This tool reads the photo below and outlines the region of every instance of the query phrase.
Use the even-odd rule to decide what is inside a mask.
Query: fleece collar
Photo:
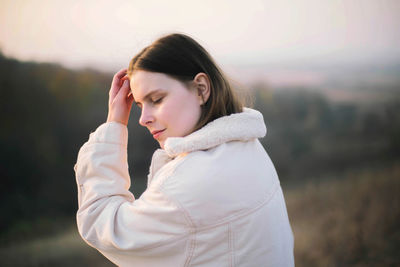
[[[167,139],[164,145],[164,149],[168,156],[173,158],[183,153],[187,153],[199,150],[206,150],[227,142],[234,141],[248,141],[256,138],[260,138],[266,136],[266,127],[264,123],[263,116],[261,113],[253,109],[248,108],[244,108],[243,112],[232,114],[228,116],[221,117],[209,123],[202,128],[185,137],[171,137]]]

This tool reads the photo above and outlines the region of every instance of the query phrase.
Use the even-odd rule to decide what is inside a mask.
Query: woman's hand
[[[129,81],[128,77],[126,75],[128,69],[122,69],[114,75],[109,93],[109,108],[108,113],[107,122],[112,122],[112,121],[121,123],[127,125],[129,120],[130,112],[133,102],[133,97],[131,93]]]

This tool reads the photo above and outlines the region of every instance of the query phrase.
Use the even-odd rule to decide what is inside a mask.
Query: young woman
[[[75,168],[78,190],[79,209],[77,213],[77,221],[79,232],[83,239],[114,263],[121,266],[256,266],[294,266],[293,237],[279,180],[271,160],[258,140],[267,133],[262,115],[258,111],[243,107],[235,95],[229,83],[207,52],[194,39],[182,34],[172,34],[159,39],[144,49],[131,60],[128,70],[121,70],[114,76],[109,95],[109,110],[107,122],[97,128],[80,150]],[[147,189],[138,200],[129,192],[130,182],[127,161],[127,126],[131,107],[134,101],[141,109],[140,124],[147,128],[161,146],[153,155],[149,173]]]

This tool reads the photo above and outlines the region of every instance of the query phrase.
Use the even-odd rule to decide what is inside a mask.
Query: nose
[[[142,108],[141,115],[139,119],[139,124],[145,127],[149,125],[150,123],[154,122],[154,117],[152,113],[151,108],[150,109],[144,106]]]

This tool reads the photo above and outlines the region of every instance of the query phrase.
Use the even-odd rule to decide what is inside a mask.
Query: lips
[[[157,139],[165,130],[164,128],[163,130],[159,130],[151,131],[151,135],[152,134],[154,139]]]

